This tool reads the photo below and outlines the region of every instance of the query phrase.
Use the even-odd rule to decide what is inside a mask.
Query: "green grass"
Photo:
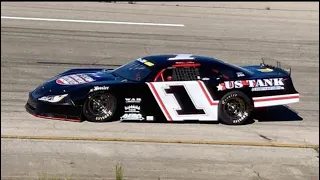
[[[121,165],[119,164],[117,165],[116,166],[116,180],[123,180],[123,169]]]
[[[120,165],[122,164],[118,164],[115,166],[116,170],[115,168],[116,172],[115,170],[116,176],[116,180],[124,180],[124,178],[123,174],[124,170],[122,166]],[[42,176],[37,179],[40,180],[73,180],[69,177],[62,178],[58,177],[48,177],[44,174],[42,175],[40,175]],[[160,178],[159,176],[157,180],[160,180]]]
[[[319,146],[313,148],[318,154],[317,158],[318,157],[319,159]]]
[[[123,166],[122,168],[121,164],[117,164],[116,167],[116,180],[124,180],[123,173]],[[48,177],[45,175],[41,175],[38,180],[71,180],[71,178],[67,177],[66,178],[52,177]]]

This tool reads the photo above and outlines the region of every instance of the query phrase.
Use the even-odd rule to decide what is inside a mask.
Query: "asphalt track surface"
[[[69,176],[78,179],[114,179],[114,165],[120,161],[125,169],[125,176],[131,179],[215,179],[294,179],[319,179],[318,153],[313,148],[298,148],[305,146],[312,147],[319,144],[319,7],[319,3],[307,3],[298,5],[281,3],[260,4],[235,4],[217,3],[215,8],[193,5],[193,7],[175,6],[171,4],[164,6],[154,3],[135,4],[86,2],[76,3],[53,3],[1,2],[1,17],[15,17],[15,19],[1,18],[1,179],[36,179],[44,174],[51,176]],[[301,102],[285,107],[272,109],[266,117],[256,117],[255,123],[243,126],[228,126],[220,124],[202,124],[110,123],[78,123],[39,119],[26,113],[24,107],[29,92],[46,80],[59,73],[70,68],[81,67],[114,67],[146,55],[167,53],[191,53],[216,57],[238,65],[259,64],[262,57],[276,59],[291,66],[294,85],[300,93]],[[20,20],[21,17],[28,18],[57,19],[72,20],[68,22],[47,20]],[[249,145],[272,146],[289,146],[287,147],[255,147]],[[183,24],[183,26],[166,26],[158,24]],[[89,23],[88,20],[110,23]],[[264,10],[265,6],[270,6],[271,10]],[[203,141],[215,145],[203,145]],[[134,22],[137,24],[127,24],[122,22]],[[151,23],[159,25],[148,25],[142,23]],[[75,23],[74,20],[87,20]],[[14,139],[21,137],[27,139]]]

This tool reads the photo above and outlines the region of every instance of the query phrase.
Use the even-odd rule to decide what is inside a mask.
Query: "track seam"
[[[273,147],[277,147],[298,148],[318,148],[319,146],[320,145],[312,144],[294,144],[286,143],[264,142],[241,142],[223,141],[219,141],[197,140],[182,140],[150,139],[128,138],[107,138],[81,137],[59,136],[29,136],[9,135],[1,135],[1,138],[6,139],[19,139],[40,140],[63,140],[84,141],[98,141],[129,142],[133,142],[154,143],[167,143],[171,144],[175,143],[182,144],[197,144],[218,145],[227,145],[248,146]]]

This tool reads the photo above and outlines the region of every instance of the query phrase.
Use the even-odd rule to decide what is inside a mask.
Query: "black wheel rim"
[[[248,109],[246,104],[242,99],[238,97],[234,97],[227,100],[224,105],[224,110],[227,116],[232,120],[237,120],[242,118],[243,116],[247,116],[248,114]]]
[[[115,101],[114,97],[111,96],[107,94],[97,94],[93,96],[92,96],[89,101],[87,106],[87,110],[90,115],[93,116],[99,116],[112,115],[115,110],[115,104],[114,106]]]

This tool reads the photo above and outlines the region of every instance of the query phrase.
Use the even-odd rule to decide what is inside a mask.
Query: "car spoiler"
[[[275,69],[282,72],[289,73],[287,74],[291,75],[291,67],[288,65],[284,64],[279,61],[271,61],[269,58],[267,63],[266,61],[263,57],[262,59],[262,62],[260,64],[261,67],[263,67]]]

